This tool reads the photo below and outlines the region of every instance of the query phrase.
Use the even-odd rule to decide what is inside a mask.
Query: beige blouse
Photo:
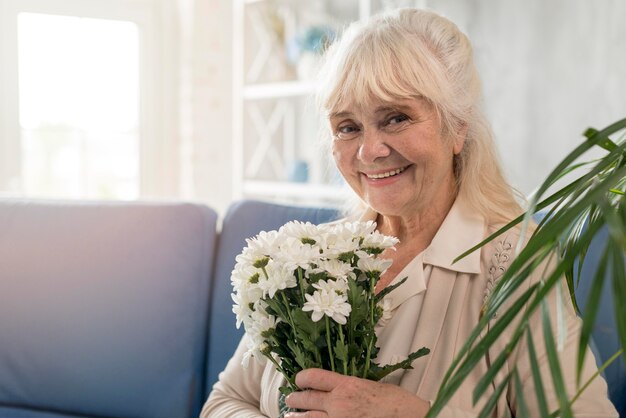
[[[486,226],[483,218],[474,214],[458,198],[429,246],[411,261],[393,281],[408,277],[407,281],[388,295],[392,317],[378,326],[380,352],[376,361],[380,364],[390,364],[404,359],[411,352],[425,346],[431,349],[430,354],[415,361],[412,370],[399,370],[386,377],[385,381],[396,384],[426,400],[433,402],[447,369],[478,321],[482,305],[490,290],[502,275],[511,261],[518,238],[516,232],[510,232],[498,238],[480,250],[453,264],[453,259],[497,229],[497,226]],[[242,357],[246,350],[246,343],[242,341],[215,385],[201,413],[201,418],[218,417],[278,417],[278,389],[283,383],[282,377],[268,361],[264,366],[252,360],[247,370],[241,366]],[[525,400],[532,416],[540,416],[535,400],[533,381],[524,342],[510,358],[485,395],[475,406],[472,402],[472,392],[477,383],[509,340],[509,334],[506,330],[494,345],[490,353],[468,376],[439,416],[444,417],[476,417],[487,399],[515,364],[518,368],[525,392]],[[604,379],[596,378],[574,405],[575,415],[581,417],[618,417],[617,413],[607,396],[607,388]],[[560,358],[570,397],[576,392],[574,375],[577,345],[581,324],[570,303],[565,303],[566,340]],[[534,338],[544,380],[546,395],[551,411],[558,407],[542,342],[540,318],[535,314],[532,329],[537,330]],[[515,389],[510,385],[505,396],[501,396],[493,416],[502,417],[516,411]],[[582,382],[596,371],[593,355],[588,349]],[[553,319],[556,318],[556,291],[549,298]],[[366,219],[376,219],[376,212],[366,214]],[[527,285],[539,279],[533,276]]]

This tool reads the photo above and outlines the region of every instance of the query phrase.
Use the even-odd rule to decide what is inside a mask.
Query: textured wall
[[[522,2],[515,0],[473,0],[462,2],[455,0],[430,0],[427,5],[451,18],[468,34],[474,46],[477,65],[482,76],[486,109],[493,126],[505,169],[511,183],[525,193],[531,192],[566,154],[582,141],[581,133],[589,126],[600,128],[626,116],[626,3],[622,0],[529,0]]]

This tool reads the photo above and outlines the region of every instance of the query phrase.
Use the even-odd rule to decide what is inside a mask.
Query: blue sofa
[[[338,214],[334,209],[297,207],[250,201],[235,202],[220,223],[215,212],[205,205],[189,203],[66,202],[0,199],[0,418],[143,417],[183,418],[197,417],[203,403],[238,342],[242,330],[235,330],[230,297],[230,275],[235,257],[245,245],[245,239],[263,230],[275,229],[289,220],[297,219],[319,223],[336,218]],[[624,364],[621,360],[606,371],[612,398],[625,417],[626,383]],[[609,308],[594,333],[600,359],[610,356],[617,344]]]

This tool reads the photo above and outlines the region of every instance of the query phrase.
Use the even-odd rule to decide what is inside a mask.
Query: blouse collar
[[[446,217],[430,244],[424,251],[407,265],[413,267],[415,261],[420,260],[422,263],[462,273],[478,274],[481,270],[481,256],[479,249],[454,263],[454,259],[464,252],[480,242],[483,238],[486,230],[485,219],[480,215],[472,212],[467,206],[462,199],[457,197]],[[365,221],[377,219],[378,213],[370,209],[360,218]]]

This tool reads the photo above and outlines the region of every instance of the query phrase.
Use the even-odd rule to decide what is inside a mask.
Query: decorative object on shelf
[[[250,83],[282,81],[295,78],[293,65],[289,62],[284,45],[288,36],[289,21],[293,19],[288,8],[278,1],[274,0],[269,0],[247,7],[246,19],[252,35],[247,39],[255,46],[249,50],[254,51],[245,75],[246,82]]]
[[[288,385],[280,389],[283,396],[299,389],[295,382],[295,376],[299,371],[309,368],[321,368],[377,381],[395,370],[411,368],[412,361],[429,353],[428,348],[422,348],[396,364],[381,366],[374,361],[378,352],[375,325],[386,316],[384,297],[403,284],[406,278],[375,294],[375,287],[381,276],[391,266],[391,260],[377,258],[386,249],[393,248],[398,241],[395,237],[386,236],[377,231],[375,222],[352,222],[316,225],[294,221],[286,224],[277,231],[263,232],[247,241],[248,245],[236,259],[237,263],[231,277],[235,293],[233,310],[237,317],[237,326],[244,324],[248,338],[248,351],[242,359],[245,368],[253,356],[256,361],[270,361],[285,378]]]
[[[308,163],[304,160],[298,159],[290,161],[287,165],[287,181],[295,183],[307,183],[309,179],[308,167]]]
[[[295,64],[298,78],[302,80],[309,80],[314,78],[317,72],[321,57],[330,44],[334,41],[336,34],[332,28],[326,25],[314,25],[305,29],[288,42],[287,47],[287,55],[290,61]]]

